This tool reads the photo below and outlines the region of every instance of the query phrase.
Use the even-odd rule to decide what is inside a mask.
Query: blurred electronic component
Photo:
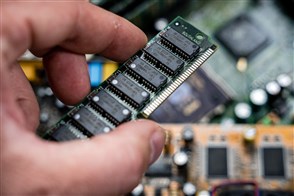
[[[187,80],[187,82],[182,85],[151,115],[151,118],[159,122],[196,122],[198,121],[207,114],[212,111],[216,108],[230,101],[230,97],[228,93],[221,89],[207,73],[200,68],[200,69]]]
[[[254,128],[250,128],[246,130],[245,130],[243,134],[244,140],[249,143],[253,143],[255,141],[256,137],[256,129]]]
[[[90,77],[90,81],[91,87],[97,87],[102,81],[102,66],[101,62],[93,61],[88,63],[88,69]]]
[[[207,170],[207,174],[208,178],[226,178],[228,175],[228,158],[227,149],[224,147],[208,147],[207,152],[207,166],[208,164]]]
[[[251,91],[249,95],[250,100],[253,105],[254,107],[255,105],[255,109],[265,105],[267,102],[268,97],[265,91],[266,90],[260,89],[255,89]]]
[[[249,117],[250,117],[252,113],[252,109],[250,105],[246,103],[242,102],[237,104],[236,104],[234,109],[234,113],[236,117],[237,122],[242,123],[248,122],[247,121]]]
[[[222,125],[170,124],[162,124],[163,128],[170,130],[172,150],[164,156],[164,160],[173,160],[173,164],[170,164],[170,177],[165,177],[154,173],[143,178],[142,183],[144,187],[153,187],[153,190],[158,190],[151,195],[165,195],[166,191],[169,193],[176,193],[179,195],[234,195],[248,195],[252,196],[273,194],[274,196],[293,195],[294,191],[293,183],[294,179],[294,143],[293,126],[273,126],[251,125],[230,125],[226,126]],[[182,135],[183,131],[188,125],[194,133],[194,140],[192,144],[195,150],[188,155],[186,152],[181,151],[183,139]],[[155,164],[163,161],[162,156]],[[250,146],[243,142],[245,140],[251,144]],[[156,170],[160,173],[163,170]],[[184,168],[187,173],[183,172]],[[149,169],[153,166],[152,164]]]
[[[154,24],[154,28],[158,31],[160,31],[164,29],[164,27],[168,25],[168,20],[165,18],[160,18],[156,19],[156,20]]]
[[[265,178],[285,178],[286,173],[285,170],[285,163],[284,158],[285,160],[283,148],[279,147],[265,147],[261,149],[262,159],[262,167],[263,169],[262,173]]]
[[[267,94],[268,92],[269,99],[269,103],[271,104],[280,96],[281,92],[281,88],[277,82],[275,81],[271,81],[267,83],[265,87]]]
[[[29,81],[33,84],[40,84],[45,83],[46,79],[44,76],[45,76],[45,70],[44,72],[42,61],[38,60],[19,60],[19,65],[20,63],[21,67]]]
[[[170,158],[164,156],[160,156],[160,158],[153,164],[149,167],[145,174],[146,176],[155,177],[168,177],[172,176],[172,167]]]
[[[136,196],[140,196],[144,195],[144,187],[141,183],[139,184],[135,187],[131,193],[131,195]]]
[[[183,167],[187,165],[188,161],[188,156],[186,152],[182,151],[178,152],[176,152],[173,156],[173,160],[174,164],[178,166],[179,167]]]
[[[40,122],[42,123],[46,123],[49,119],[50,118],[49,113],[43,112],[41,113],[40,114]]]
[[[183,192],[185,196],[194,196],[196,194],[196,190],[197,190],[195,185],[189,182],[186,182],[183,186]]]
[[[192,127],[188,126],[185,126],[182,131],[182,138],[186,143],[190,143],[193,142],[194,138],[194,129],[193,131]]]
[[[253,21],[246,15],[242,15],[226,23],[221,29],[217,31],[216,36],[219,40],[233,55],[237,59],[241,57],[250,58],[257,54],[262,49],[268,44],[269,39],[264,31]]]
[[[291,87],[289,86],[293,83],[293,79],[288,75],[286,74],[281,74],[277,76],[277,81],[279,85],[283,88],[286,88]]]
[[[238,181],[230,181],[222,183],[213,187],[211,193],[212,196],[216,196],[219,195],[223,196],[228,195],[247,195],[258,196],[259,194],[258,185],[253,181],[247,181],[242,180]],[[247,187],[249,187],[254,190],[251,190]]]
[[[74,127],[70,125],[61,125],[50,137],[50,139],[57,141],[67,141],[75,139],[86,139],[87,137],[81,132]],[[49,139],[48,137],[47,139]]]

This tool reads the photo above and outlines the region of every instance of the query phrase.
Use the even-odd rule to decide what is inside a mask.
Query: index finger
[[[49,82],[56,96],[64,102],[68,104],[73,104],[81,100],[90,90],[87,64],[83,56],[84,53],[99,53],[111,59],[120,61],[124,60],[143,47],[147,40],[145,34],[138,28],[126,20],[105,10],[85,2],[78,2],[73,2],[2,2],[3,6],[3,27],[1,33],[1,40],[3,40],[4,64],[12,65],[17,58],[28,48],[35,54],[39,56],[44,56],[44,62]],[[75,89],[75,93],[71,93],[71,89]]]
[[[146,43],[147,39],[145,35],[141,30],[124,19],[103,9],[85,2],[12,2],[2,2],[4,6],[3,14],[8,22],[4,22],[3,35],[8,38],[7,43],[8,51],[15,51],[9,59],[15,59],[20,55],[28,48],[32,50],[36,55],[41,56],[50,51],[53,47],[60,46],[72,52],[81,54],[88,53],[98,53],[115,60],[124,60],[134,53]],[[22,43],[21,47],[15,47],[15,43]]]

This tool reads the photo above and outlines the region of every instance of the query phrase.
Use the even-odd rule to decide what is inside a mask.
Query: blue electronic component
[[[97,87],[102,81],[102,63],[100,62],[93,61],[95,62],[88,62],[89,73],[90,77],[90,81],[91,87]]]

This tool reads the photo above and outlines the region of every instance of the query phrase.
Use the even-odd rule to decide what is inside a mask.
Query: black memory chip
[[[245,15],[242,15],[229,22],[218,30],[216,33],[216,37],[233,55],[237,59],[241,57],[250,58],[254,56],[265,47],[269,43],[269,39],[266,34],[259,25],[255,24],[255,22],[251,19]]]
[[[262,151],[263,173],[264,177],[268,178],[275,177],[283,177],[285,176],[284,159],[283,152],[283,148],[279,147],[265,147],[267,148],[263,148]]]
[[[164,71],[168,73],[173,74],[183,67],[184,63],[181,59],[177,57],[161,46],[157,43],[153,43],[153,44],[149,46],[146,50],[146,51],[150,56],[148,57],[153,58],[156,60],[155,66],[156,66]]]
[[[111,85],[119,92],[113,92],[115,93],[123,99],[130,104],[135,107],[139,107],[140,106],[149,98],[150,94],[141,87],[139,86],[134,82],[125,76],[121,74],[118,74],[115,78],[111,80]]]
[[[164,44],[168,46],[166,47],[171,47],[171,48],[174,52],[178,52],[182,51],[186,55],[189,57],[193,56],[200,48],[197,44],[191,41],[181,34],[172,28],[170,28],[161,35],[164,40],[168,42],[168,44]],[[163,40],[163,44],[165,43]]]
[[[92,95],[91,98],[91,106],[93,106],[96,110],[110,121],[115,124],[121,123],[125,121],[130,118],[131,114],[130,110],[128,109],[120,103],[113,97],[110,94],[103,90],[101,90],[97,93]]]
[[[78,139],[80,138],[78,137],[70,130],[68,126],[64,125],[60,125],[56,130],[54,130],[53,134],[51,136],[53,140],[58,141],[68,141]]]
[[[89,110],[85,107],[83,107],[77,111],[73,116],[73,119],[78,122],[81,126],[85,128],[85,129],[91,136],[96,135],[101,133],[105,133],[109,132],[111,128],[104,122],[96,116]]]
[[[227,148],[223,147],[209,147],[207,151],[207,156],[208,166],[207,173],[208,177],[215,178],[219,177],[223,178],[228,176],[228,169],[227,152]]]
[[[167,77],[165,76],[150,65],[144,61],[140,58],[136,58],[132,63],[128,65],[129,69],[133,71],[131,72],[136,75],[143,83],[147,83],[150,84],[156,89],[160,88],[162,85],[166,83],[167,79]]]

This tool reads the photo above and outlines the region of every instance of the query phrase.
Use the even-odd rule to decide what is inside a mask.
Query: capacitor
[[[55,106],[60,109],[64,108],[65,106],[65,104],[58,99],[56,98],[55,102]]]
[[[246,103],[242,102],[236,105],[234,109],[234,113],[236,117],[237,122],[242,123],[246,123],[248,119],[251,115],[252,113],[252,109],[250,105]]]
[[[154,26],[154,28],[158,31],[160,31],[164,29],[168,24],[168,20],[165,18],[159,18],[155,21]]]
[[[193,196],[195,195],[197,190],[195,185],[190,182],[186,182],[183,186],[183,191],[184,195],[189,196]]]
[[[46,87],[44,90],[45,95],[48,96],[53,96],[53,92],[51,88],[50,87]]]
[[[198,195],[199,196],[210,196],[210,195],[209,191],[205,190],[203,190],[199,192]]]
[[[282,96],[283,98],[287,98],[289,95],[289,93],[293,95],[294,95],[294,89],[293,80],[289,75],[285,74],[280,74],[276,79],[278,84],[279,84],[282,89]]]
[[[140,196],[144,195],[144,188],[143,184],[139,183],[141,184],[139,184],[132,190],[131,195],[136,196]]]
[[[265,90],[264,90],[260,88],[256,89],[255,89],[250,92],[249,97],[250,102],[252,106],[252,110],[255,112],[258,112],[261,108],[262,110],[262,107],[266,106],[266,104],[268,100],[268,96]]]
[[[46,96],[45,88],[43,87],[39,87],[38,89],[37,87],[36,93],[38,97],[42,98]]]
[[[271,103],[279,97],[281,93],[281,88],[279,84],[275,81],[270,81],[272,82],[268,82],[265,87],[267,94],[268,92],[269,99],[269,103]]]
[[[183,151],[178,151],[180,152],[176,152],[173,157],[173,161],[175,164],[176,165],[179,167],[183,167],[187,165],[188,161],[188,157],[187,153]]]
[[[41,123],[45,123],[48,122],[49,118],[49,113],[45,112],[41,112],[40,115],[40,121]]]
[[[192,127],[188,126],[185,126],[182,131],[182,138],[186,143],[190,143],[193,142],[194,138],[194,129],[193,131]]]
[[[286,88],[290,87],[290,86],[292,83],[293,82],[291,77],[289,75],[285,74],[280,74],[277,78],[277,82],[282,88]]]
[[[250,143],[254,142],[257,132],[256,134],[256,129],[254,128],[250,128],[248,129],[243,132],[243,137],[245,142]]]

